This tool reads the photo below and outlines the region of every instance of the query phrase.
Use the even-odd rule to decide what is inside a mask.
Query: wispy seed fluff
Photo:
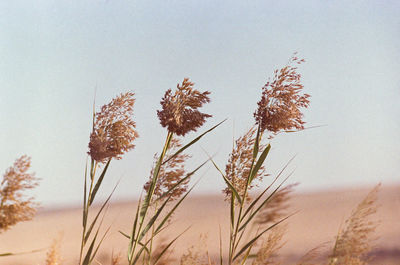
[[[133,142],[138,136],[138,135],[135,129],[135,123],[132,119],[134,102],[135,102],[134,93],[128,92],[120,95],[115,98],[109,103],[102,106],[100,111],[95,114],[95,120],[93,126],[93,130],[90,137],[89,148],[88,154],[97,162],[103,163],[112,158],[121,159],[123,154],[134,148]]]
[[[0,184],[0,233],[6,231],[12,226],[22,221],[31,220],[36,212],[37,203],[34,202],[32,197],[25,197],[23,193],[24,192],[37,186],[37,179],[34,174],[29,172],[30,166],[30,157],[25,155],[15,160],[14,165],[7,169]]]
[[[241,196],[244,196],[245,191],[252,164],[253,156],[253,149],[256,138],[257,128],[253,126],[247,133],[237,139],[230,155],[227,163],[225,169],[225,173],[227,178],[232,184]],[[261,166],[254,180],[262,181],[263,177],[267,175],[265,168]],[[231,189],[227,187],[222,191],[226,196],[227,201],[231,198]],[[254,182],[249,184],[248,190],[251,190],[254,186]],[[245,200],[249,201],[250,199],[248,192]],[[260,150],[261,150],[265,147],[262,143]]]
[[[180,185],[176,187],[170,194],[171,196],[171,201],[178,198],[187,191],[188,187],[189,179],[182,181],[182,180],[186,175],[185,163],[188,158],[190,158],[190,155],[181,153],[170,159],[167,158],[168,162],[162,165],[160,169],[159,175],[154,191],[154,196],[160,197],[172,188],[181,181]],[[173,154],[180,149],[182,145],[179,138],[172,138],[168,152],[169,153]],[[155,154],[155,163],[151,171],[149,180],[144,186],[145,191],[148,192],[151,184],[151,180],[153,176],[155,165],[158,160],[158,154]]]
[[[182,84],[177,84],[177,88],[174,94],[173,94],[171,89],[168,89],[161,101],[162,110],[157,111],[157,114],[163,127],[167,127],[168,131],[176,134],[182,136],[191,131],[195,131],[205,123],[206,118],[212,117],[208,114],[202,113],[197,110],[204,104],[210,102],[209,96],[210,91],[200,92],[194,88],[194,84],[188,78],[184,78]]]
[[[274,72],[274,77],[272,82],[267,82],[262,88],[262,95],[261,99],[258,103],[258,107],[254,114],[256,122],[260,127],[261,132],[267,130],[275,134],[281,131],[298,130],[303,130],[305,122],[303,120],[303,115],[300,109],[309,107],[309,99],[310,95],[306,94],[302,94],[303,86],[300,81],[301,76],[297,71],[297,67],[291,65],[295,63],[298,64],[304,63],[304,59],[300,59],[296,56],[292,56],[289,61],[288,65],[281,69]]]

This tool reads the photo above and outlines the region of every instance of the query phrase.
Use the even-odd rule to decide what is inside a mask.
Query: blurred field
[[[300,211],[287,221],[288,229],[284,239],[286,243],[281,252],[281,257],[284,264],[292,264],[309,250],[325,242],[329,250],[341,223],[350,215],[351,211],[370,190],[362,189],[333,190],[293,195],[290,211]],[[60,209],[50,210],[42,209],[33,221],[21,223],[4,233],[0,237],[0,253],[8,251],[17,252],[46,248],[51,244],[52,239],[62,232],[61,252],[65,265],[76,264],[79,253],[81,226],[81,209]],[[222,196],[192,196],[185,202],[174,218],[174,223],[164,232],[165,237],[172,237],[186,228],[192,226],[177,242],[174,249],[174,256],[179,257],[192,245],[198,244],[200,233],[208,234],[207,247],[211,257],[218,255],[219,225],[221,225],[223,237],[228,237],[228,216],[227,205],[224,201]],[[375,258],[373,264],[400,264],[400,186],[391,187],[383,186],[379,193],[379,209],[376,217],[381,221],[376,233],[378,237],[374,254]],[[136,208],[134,203],[119,202],[111,204],[104,222],[104,227],[111,225],[111,230],[104,243],[98,258],[103,264],[109,264],[111,252],[121,253],[125,259],[127,240],[117,230],[129,232]],[[36,253],[0,258],[0,264],[5,265],[44,264],[46,250]]]

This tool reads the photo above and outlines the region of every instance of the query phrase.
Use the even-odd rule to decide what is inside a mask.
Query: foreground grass
[[[294,185],[284,185],[290,175],[285,170],[290,161],[266,185],[261,181],[269,175],[265,162],[271,149],[273,139],[277,134],[301,131],[305,129],[302,110],[308,107],[310,95],[304,93],[300,75],[297,67],[305,61],[293,55],[286,66],[275,71],[273,77],[261,88],[261,96],[254,113],[254,126],[236,140],[224,170],[209,157],[210,161],[227,186],[222,191],[225,195],[229,218],[229,234],[219,234],[219,254],[217,258],[211,257],[207,251],[201,252],[191,249],[178,260],[172,253],[173,245],[186,232],[186,227],[170,238],[160,237],[173,220],[173,216],[194,187],[188,185],[195,174],[207,161],[190,170],[185,169],[186,151],[221,125],[223,121],[205,130],[193,139],[185,139],[186,133],[199,130],[211,115],[199,111],[202,106],[210,102],[209,91],[201,92],[194,87],[194,83],[186,78],[173,90],[168,88],[161,101],[161,110],[156,112],[162,126],[167,130],[164,144],[155,156],[155,163],[143,188],[143,196],[139,200],[129,231],[121,231],[121,239],[126,241],[127,255],[111,257],[111,264],[147,265],[166,264],[196,265],[209,264],[244,265],[279,264],[279,251],[283,245],[284,225],[294,213],[287,212],[289,198]],[[82,229],[78,265],[99,264],[97,256],[111,227],[103,227],[103,220],[113,191],[104,202],[99,202],[100,208],[94,211],[93,206],[97,195],[101,190],[103,181],[113,160],[123,158],[124,154],[135,147],[134,143],[138,135],[133,119],[134,93],[130,92],[120,95],[93,113],[93,124],[88,146],[88,161],[83,179],[84,187],[82,214]],[[325,264],[329,265],[348,264],[367,264],[372,238],[376,225],[370,217],[376,212],[376,186],[355,209],[339,231],[330,252],[323,260],[316,261],[318,247],[306,254],[297,264]],[[33,217],[34,210],[30,199],[22,201],[21,191],[36,186],[28,182],[30,175],[25,173],[27,166],[23,167],[16,164],[6,172],[2,183],[0,228],[6,229],[10,226]],[[56,241],[48,251],[46,264],[61,264]],[[253,195],[250,191],[257,185],[263,185],[261,193]]]

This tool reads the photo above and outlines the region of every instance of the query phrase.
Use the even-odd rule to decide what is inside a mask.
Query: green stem
[[[89,212],[89,202],[92,195],[93,188],[95,175],[98,162],[91,159],[90,179],[90,185],[89,192],[87,198],[86,204],[84,206],[83,213],[84,219],[85,217],[84,224],[82,234],[81,243],[79,265],[83,264],[82,263],[83,250],[85,246],[85,236],[87,227],[87,223]]]
[[[143,226],[147,213],[149,206],[150,205],[146,205],[144,211],[143,215],[141,218],[137,235],[136,236],[133,232],[134,238],[133,237],[134,243],[134,245],[131,251],[128,256],[128,259],[129,265],[133,265],[134,257],[133,259],[133,254],[134,254],[139,241],[142,239],[138,237],[141,235]],[[159,171],[164,157],[169,147],[173,134],[172,132],[168,132],[168,134],[164,145],[163,150],[160,156],[158,163],[157,163],[159,167],[158,170],[156,167],[156,170],[152,180],[153,183],[156,184],[158,180],[159,175]],[[149,190],[147,201],[150,203],[154,194],[155,186],[155,184],[152,188],[152,184]]]
[[[246,187],[245,187],[243,196],[240,204],[239,213],[237,217],[236,225],[234,225],[234,232],[232,237],[232,235],[230,236],[234,239],[230,241],[231,243],[229,257],[229,265],[233,265],[233,260],[234,254],[239,244],[239,242],[242,237],[241,235],[238,240],[237,238],[238,234],[240,225],[242,220],[242,214],[244,207],[244,206],[248,192],[248,189],[251,183],[250,182],[250,178],[252,174],[252,172],[254,168],[254,164],[257,157],[257,152],[256,154],[254,150],[258,150],[259,146],[259,142],[260,142],[262,137],[262,133],[260,130],[260,126],[258,126],[257,131],[256,140],[254,144],[253,151],[253,156],[251,165],[249,173],[247,177]]]

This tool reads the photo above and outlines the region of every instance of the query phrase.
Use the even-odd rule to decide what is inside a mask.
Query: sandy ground
[[[288,229],[284,239],[286,243],[281,252],[280,257],[284,264],[292,264],[308,251],[326,242],[328,248],[332,246],[332,241],[340,226],[363,197],[368,193],[368,189],[349,189],[345,190],[325,191],[304,194],[295,194],[291,202],[291,211],[300,211],[286,222]],[[41,210],[33,221],[19,224],[0,236],[0,253],[7,252],[18,252],[46,248],[51,244],[52,239],[62,233],[61,250],[64,265],[76,264],[79,251],[81,227],[81,209],[71,209]],[[218,256],[219,246],[219,226],[221,226],[223,239],[228,237],[228,206],[224,201],[222,196],[193,196],[184,203],[174,218],[174,222],[163,235],[170,238],[190,226],[189,230],[176,242],[174,249],[174,256],[179,257],[192,245],[198,244],[200,234],[208,234],[207,245],[210,256]],[[376,233],[378,237],[374,253],[376,258],[373,264],[400,264],[400,186],[392,187],[383,186],[379,192],[379,203],[380,207],[376,216],[381,221]],[[111,230],[104,243],[98,259],[107,265],[112,252],[117,253],[121,252],[125,259],[127,240],[118,231],[129,231],[135,210],[135,203],[112,203],[104,223],[104,227],[111,225]],[[36,253],[0,258],[0,264],[4,265],[45,264],[46,250]]]

